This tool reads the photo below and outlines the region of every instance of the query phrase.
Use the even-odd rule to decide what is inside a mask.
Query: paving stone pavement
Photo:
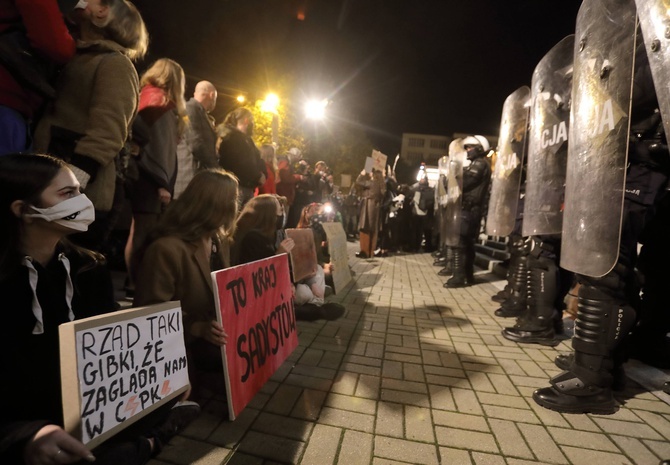
[[[355,246],[349,243],[354,282],[331,300],[345,304],[348,313],[337,321],[299,322],[300,345],[234,422],[223,421],[224,397],[215,397],[203,406],[203,413],[182,434],[174,438],[150,465],[182,464],[217,465],[303,464],[308,465],[393,465],[397,464],[502,465],[559,464],[588,465],[657,465],[660,459],[670,459],[670,407],[666,394],[646,389],[630,379],[623,394],[624,404],[615,415],[563,415],[537,406],[530,397],[535,388],[546,386],[548,378],[560,372],[552,362],[557,353],[571,351],[569,338],[555,348],[533,345],[520,345],[503,339],[499,330],[513,320],[502,320],[492,316],[496,305],[489,297],[497,291],[495,283],[482,283],[465,289],[445,290],[428,254],[399,255],[382,259],[364,260],[354,259]]]

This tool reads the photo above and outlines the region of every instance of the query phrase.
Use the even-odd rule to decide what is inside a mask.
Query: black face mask
[[[472,160],[479,157],[479,156],[483,155],[483,151],[481,148],[477,147],[471,147],[467,149],[467,159]]]
[[[277,215],[276,224],[276,229],[279,230],[284,228],[284,215]]]

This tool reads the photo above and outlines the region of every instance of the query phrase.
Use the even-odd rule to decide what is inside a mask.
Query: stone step
[[[496,264],[501,263],[502,260],[495,259],[487,255],[477,252],[476,251],[475,258],[475,266],[479,268],[487,271],[492,272]]]
[[[487,244],[487,245],[480,244],[476,244],[475,248],[477,252],[490,257],[497,260],[505,260],[509,258],[509,254],[506,250],[502,250],[497,248],[491,247]]]
[[[493,248],[498,250],[507,251],[507,243],[505,242],[495,240],[491,239],[488,239],[484,241],[484,245],[488,247]]]

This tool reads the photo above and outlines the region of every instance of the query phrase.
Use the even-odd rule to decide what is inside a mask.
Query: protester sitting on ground
[[[330,266],[329,262],[330,258],[327,254],[327,237],[321,223],[328,218],[328,214],[326,213],[324,204],[318,203],[313,203],[303,208],[297,227],[299,229],[311,228],[313,232],[318,264],[325,268]]]
[[[58,326],[63,323],[116,310],[110,275],[100,254],[72,245],[65,238],[76,231],[85,231],[94,219],[94,208],[90,200],[80,192],[80,185],[75,176],[62,160],[40,155],[9,154],[0,158],[0,215],[3,226],[0,230],[0,291],[3,296],[3,323],[0,327],[0,361],[4,382],[0,383],[0,464],[76,463],[83,459],[101,464],[144,464],[169,438],[177,413],[169,402],[91,452],[82,443],[63,430]]]
[[[75,56],[60,73],[56,87],[57,97],[38,125],[35,137],[35,146],[38,151],[47,152],[70,163],[79,182],[96,209],[96,221],[86,233],[72,238],[77,244],[100,251],[114,224],[115,216],[110,214],[115,203],[123,202],[123,196],[117,195],[117,160],[127,139],[130,123],[137,110],[139,85],[137,73],[132,61],[143,58],[148,45],[148,35],[141,16],[133,4],[124,0],[95,2],[106,5],[107,17],[102,23],[96,12],[81,16],[80,35]]]
[[[134,302],[136,306],[179,300],[183,311],[184,331],[194,399],[201,400],[204,389],[211,389],[210,383],[223,382],[223,369],[220,348],[226,341],[226,334],[216,320],[216,310],[210,272],[230,266],[229,241],[237,214],[238,182],[232,174],[220,169],[207,169],[196,174],[179,198],[172,202],[149,237],[148,241],[139,253],[140,263]]]
[[[284,220],[282,207],[276,196],[272,194],[262,194],[249,200],[238,217],[235,228],[234,243],[232,249],[232,260],[235,265],[247,263],[284,253],[288,253],[294,248],[294,240],[286,238],[276,245],[277,231],[282,228]]]
[[[332,291],[329,287],[328,283],[332,284],[332,275],[333,267],[327,252],[327,237],[321,224],[322,220],[329,216],[325,211],[324,204],[317,203],[313,203],[304,207],[297,226],[298,229],[311,229],[313,233],[317,259],[318,268],[323,271],[324,289],[324,295]]]
[[[284,211],[276,195],[264,194],[253,198],[245,205],[237,221],[232,255],[235,264],[243,264],[284,253],[290,253],[295,245],[293,239],[287,238],[281,240],[277,246],[276,239],[284,223]],[[323,303],[325,284],[323,272],[321,268],[321,278],[315,277],[316,282],[300,287],[300,283],[297,284],[294,298],[296,318],[304,320],[314,320],[322,318],[325,313],[332,313],[331,304],[323,310],[319,304]],[[343,313],[339,312],[338,318]]]

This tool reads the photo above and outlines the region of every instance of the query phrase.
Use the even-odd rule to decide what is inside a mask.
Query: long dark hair
[[[4,279],[20,266],[22,256],[21,247],[22,220],[11,212],[11,204],[17,200],[22,200],[28,205],[40,206],[40,197],[43,192],[63,168],[67,168],[67,164],[60,159],[46,155],[32,155],[16,153],[0,156],[0,224],[4,225],[0,229],[0,279]],[[104,258],[98,254],[76,247],[64,241],[64,245],[79,252],[90,256],[96,260]]]
[[[169,206],[150,235],[149,242],[160,237],[169,236],[176,236],[187,242],[195,242],[201,240],[205,234],[214,232],[220,238],[233,235],[237,215],[238,193],[238,180],[233,174],[222,169],[208,169],[197,173],[179,198],[171,202]]]

